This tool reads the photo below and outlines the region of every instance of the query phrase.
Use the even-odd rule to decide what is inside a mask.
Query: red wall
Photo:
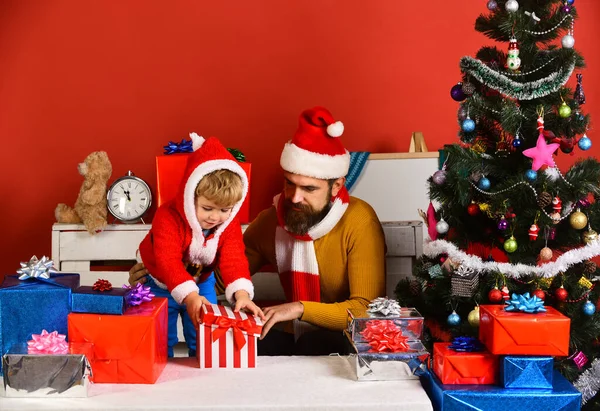
[[[422,130],[431,150],[456,140],[456,103],[449,98],[449,88],[459,80],[458,58],[475,52],[488,40],[472,29],[476,16],[485,11],[486,0],[462,2],[377,0],[315,0],[293,1],[269,0],[220,2],[193,0],[162,1],[154,0],[88,1],[74,0],[3,0],[0,4],[0,134],[3,147],[0,153],[0,185],[3,200],[0,204],[0,273],[12,272],[33,254],[50,256],[53,210],[58,202],[74,203],[81,183],[76,166],[90,151],[106,150],[113,163],[113,180],[130,169],[155,186],[154,158],[168,140],[180,140],[191,131],[220,137],[226,146],[240,148],[253,164],[252,216],[268,205],[281,184],[278,161],[282,145],[294,132],[300,110],[316,105],[326,105],[346,126],[344,141],[349,150],[380,152],[407,151],[411,131]],[[600,42],[591,40],[600,38],[600,3],[596,0],[576,0],[581,18],[575,27],[576,45],[589,63],[584,75],[584,87],[588,102],[583,108],[600,118]],[[588,134],[595,144],[590,154],[597,154],[600,147],[594,130]]]

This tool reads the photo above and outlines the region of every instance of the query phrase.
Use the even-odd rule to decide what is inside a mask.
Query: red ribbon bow
[[[244,336],[244,331],[248,334],[259,334],[261,331],[261,327],[249,319],[243,320],[233,319],[226,317],[214,317],[214,321],[205,321],[205,325],[215,325],[219,328],[213,329],[213,342],[224,336],[229,329],[232,329],[233,333],[235,347],[239,350],[246,344],[246,340]]]
[[[391,320],[373,320],[367,322],[367,327],[360,333],[368,342],[372,348],[371,351],[380,352],[401,352],[408,351],[410,348],[407,343],[408,337],[402,336],[402,330]]]
[[[96,291],[104,292],[105,291],[109,291],[113,288],[111,283],[107,280],[102,279],[98,279],[93,285],[92,289]]]

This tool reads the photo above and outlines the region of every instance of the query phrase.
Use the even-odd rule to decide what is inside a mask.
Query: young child
[[[139,246],[139,254],[150,275],[146,283],[155,295],[169,298],[168,356],[173,357],[173,348],[177,341],[177,318],[181,314],[185,338],[191,357],[196,354],[196,330],[202,305],[208,303],[217,303],[213,270],[219,267],[225,286],[226,298],[236,311],[244,309],[264,319],[263,312],[251,301],[254,294],[239,221],[236,216],[247,193],[248,181],[245,173],[225,147],[214,137],[205,139],[192,132],[193,152],[190,156],[179,191],[175,199],[162,205],[157,211],[152,222],[152,228]]]

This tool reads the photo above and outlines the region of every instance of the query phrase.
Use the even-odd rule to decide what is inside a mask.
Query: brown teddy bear
[[[88,155],[84,161],[78,165],[78,171],[84,178],[78,197],[73,208],[61,203],[55,208],[55,214],[57,222],[74,224],[83,223],[90,234],[94,234],[104,229],[107,224],[107,206],[106,189],[107,183],[112,173],[112,166],[110,161],[106,152],[102,151],[97,151]]]

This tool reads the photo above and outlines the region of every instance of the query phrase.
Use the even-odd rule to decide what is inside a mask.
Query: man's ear
[[[340,177],[333,183],[332,188],[332,196],[336,196],[342,187],[344,187],[346,179],[344,178],[346,177]]]

